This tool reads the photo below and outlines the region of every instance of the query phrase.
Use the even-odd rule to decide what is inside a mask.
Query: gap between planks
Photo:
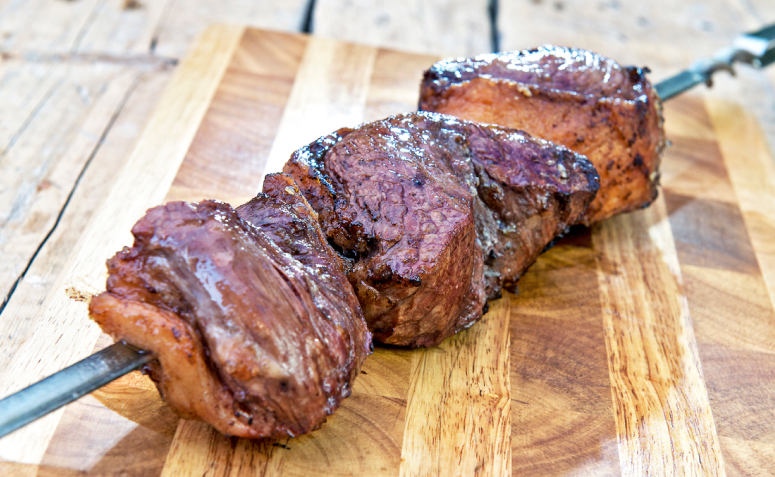
[[[2,62],[9,75],[17,77],[31,69],[36,76],[45,68],[49,69],[45,76],[58,76],[50,69],[68,70],[59,89],[70,90],[71,82],[75,82],[83,101],[90,103],[102,93],[100,89],[89,91],[90,84],[104,80],[104,71],[108,66],[136,68],[135,75],[149,68],[166,68],[175,65],[201,29],[214,22],[250,23],[294,31],[298,30],[310,0],[288,0],[281,2],[248,2],[233,0],[218,3],[207,0],[188,1],[184,8],[172,9],[176,1],[138,2],[130,5],[123,0],[86,0],[77,2],[46,2],[37,1],[5,2],[0,9],[0,21],[3,27]],[[43,225],[51,225],[54,217],[62,213],[62,200],[72,188],[65,180],[70,178],[79,165],[53,156],[42,169],[27,161],[24,177],[30,182],[40,182],[45,191],[32,192],[34,200],[47,202],[46,210],[15,210],[13,214],[27,221],[19,227],[24,231],[36,227],[38,235],[9,232],[14,244],[6,244],[3,267],[10,270],[7,274],[0,269],[0,294],[5,302],[10,297],[13,285],[25,268],[30,266],[36,249],[40,247],[46,235]],[[52,118],[61,111],[67,111],[66,125],[81,120],[72,110],[84,106],[55,103],[44,116]],[[34,77],[26,79],[26,85],[4,83],[16,98],[12,102],[28,101],[29,86],[39,81]],[[34,137],[45,138],[46,147],[51,149],[51,137],[62,133],[63,127],[55,127],[36,133]],[[89,154],[71,144],[56,144],[68,156],[85,157]],[[20,112],[16,104],[7,104],[8,110],[3,122],[7,127]],[[6,184],[6,193],[28,193],[26,184]],[[49,175],[47,170],[60,165],[56,180],[40,179],[41,174]],[[84,125],[88,129],[75,138],[99,136],[91,127]],[[72,70],[96,70],[91,74],[71,76]],[[15,167],[0,167],[0,178],[4,171],[13,175]],[[41,213],[50,221],[43,224]],[[108,89],[115,89],[112,78]],[[177,10],[175,15],[169,16],[170,10]],[[86,81],[85,89],[77,84]],[[48,153],[43,151],[38,154],[45,157]]]

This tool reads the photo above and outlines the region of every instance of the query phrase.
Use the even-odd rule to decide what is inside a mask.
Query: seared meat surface
[[[169,404],[182,416],[207,421],[222,433],[241,437],[294,436],[317,429],[349,393],[372,342],[353,291],[344,275],[343,263],[327,244],[317,224],[317,217],[288,176],[274,175],[266,178],[265,193],[239,209],[239,214],[227,204],[211,201],[197,203],[175,202],[151,209],[133,228],[134,244],[109,260],[107,291],[90,301],[91,316],[109,335],[156,354],[157,358],[146,369]]]
[[[570,150],[510,129],[473,123],[434,113],[410,113],[367,124],[355,129],[342,129],[295,152],[283,170],[295,178],[308,201],[320,215],[322,230],[343,255],[354,258],[354,264],[348,275],[363,308],[368,325],[378,341],[405,346],[431,346],[474,323],[481,315],[487,298],[499,297],[502,286],[511,287],[549,242],[579,219],[598,189],[597,174],[588,160]]]
[[[449,114],[469,120],[495,124],[523,130],[533,135],[565,146],[588,157],[600,174],[600,190],[581,221],[587,225],[614,215],[647,206],[656,198],[660,157],[665,145],[660,99],[640,68],[621,66],[612,60],[586,50],[546,46],[532,50],[483,55],[472,58],[443,60],[426,71],[421,87],[419,109]]]

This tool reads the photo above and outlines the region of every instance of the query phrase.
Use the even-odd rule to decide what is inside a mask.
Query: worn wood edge
[[[660,196],[648,209],[610,219],[595,227],[593,234],[610,372],[622,476],[661,475],[726,475],[717,432],[706,388],[687,300],[682,288],[681,273],[664,198]]]
[[[31,65],[13,61],[5,72],[1,73],[4,93],[0,104],[3,120],[0,133],[4,138],[0,160],[0,272],[0,311],[7,304],[34,257],[60,219],[60,214],[95,150],[99,148],[102,136],[109,129],[113,113],[120,108],[138,75],[136,69],[115,65],[61,65],[47,66],[39,84],[46,88],[34,87],[29,91],[19,91],[18,82],[35,83]],[[36,104],[34,108],[21,107],[27,95]],[[47,85],[48,75],[57,77],[54,85]],[[78,85],[80,94],[73,88],[72,84]],[[57,75],[57,70],[65,72],[62,76]]]
[[[87,472],[103,476],[108,468],[117,475],[153,475],[163,464],[175,427],[168,428],[171,421],[176,425],[178,418],[161,400],[155,387],[149,378],[133,371],[66,407],[41,461],[40,477],[56,475],[63,469],[74,472]],[[57,230],[38,258],[45,262],[51,255],[66,255],[81,239],[83,230],[115,184],[123,167],[174,72],[145,74],[120,113],[94,159],[93,164],[86,171],[62,220],[66,227]],[[43,290],[35,290],[40,300],[29,294],[18,297],[28,302],[27,311],[21,310],[22,316],[35,316],[39,305],[50,292],[52,283]],[[113,339],[103,333],[94,345],[95,352],[111,344]],[[61,242],[61,235],[73,235],[70,245]],[[16,294],[24,293],[25,289],[38,288],[26,286],[18,288]],[[37,259],[29,273],[34,273],[39,264]],[[53,280],[61,273],[59,269],[52,275]]]
[[[101,330],[87,318],[86,304],[74,302],[65,290],[70,288],[88,296],[102,289],[106,275],[104,261],[128,241],[131,227],[147,208],[156,205],[165,195],[224,73],[244,31],[244,27],[218,25],[209,28],[203,33],[189,55],[178,68],[122,171],[120,180],[87,227],[80,242],[53,288],[53,292],[42,306],[44,321],[35,335],[21,347],[0,383],[0,388],[14,391],[55,372],[65,363],[72,363],[87,356],[92,350]],[[19,463],[39,464],[64,410],[60,410],[0,440],[0,458]]]
[[[509,298],[491,304],[490,312],[470,329],[447,339],[437,347],[414,351],[401,456],[400,476],[407,477],[432,475],[455,476],[492,476],[511,475],[511,410],[509,338]]]
[[[26,284],[50,285],[59,270],[40,270],[45,250],[61,232],[71,227],[72,211],[79,208],[77,197],[86,176],[99,167],[93,159],[104,144],[117,116],[126,104],[140,80],[142,73],[128,68],[114,69],[110,79],[84,67],[81,75],[62,78],[63,90],[67,80],[83,84],[82,80],[93,76],[106,86],[101,95],[95,94],[94,83],[89,90],[94,95],[88,111],[78,111],[74,104],[84,103],[80,98],[64,103],[55,103],[53,98],[46,99],[47,109],[28,116],[30,129],[23,130],[16,143],[22,153],[10,161],[0,160],[0,205],[17,209],[18,219],[10,219],[0,227],[0,301],[7,300],[0,307],[0,350],[0,377],[18,348],[34,330],[35,316],[48,293],[37,296],[31,310],[19,310],[17,306]],[[25,178],[28,183],[26,188],[13,183],[13,176]],[[66,261],[67,253],[56,254],[55,261],[60,267]],[[77,224],[73,232],[80,234],[83,224]],[[87,208],[97,207],[96,201],[88,204]],[[57,136],[62,131],[68,131],[67,135]],[[46,148],[56,152],[45,154]],[[44,128],[36,127],[42,120]],[[70,96],[78,96],[73,90]]]
[[[706,97],[705,104],[718,139],[718,144],[750,238],[763,277],[767,287],[771,302],[775,308],[775,160],[763,135],[757,119],[738,104],[728,101]]]

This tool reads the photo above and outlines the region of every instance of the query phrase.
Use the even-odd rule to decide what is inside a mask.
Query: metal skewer
[[[154,355],[141,351],[122,342],[118,342],[10,396],[0,401],[0,437],[5,435],[79,398],[128,373],[141,367],[154,359]]]
[[[141,367],[154,359],[153,355],[119,342],[0,401],[0,437],[75,400],[128,373]],[[686,70],[657,84],[655,88],[662,99],[667,100],[701,83],[711,84],[711,77],[717,70],[727,70],[734,75],[733,63],[745,63],[761,69],[775,61],[775,23],[756,32],[739,36],[731,46],[718,52],[710,59],[697,61]]]
[[[731,46],[718,51],[709,59],[698,60],[686,70],[657,84],[655,88],[662,100],[667,100],[701,83],[712,86],[712,75],[719,70],[724,70],[734,75],[733,63],[740,63],[748,64],[757,68],[763,68],[775,61],[775,23],[752,33],[743,34],[737,37]]]

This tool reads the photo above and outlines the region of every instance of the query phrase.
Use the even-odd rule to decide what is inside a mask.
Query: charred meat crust
[[[135,243],[109,260],[108,290],[90,302],[90,316],[111,336],[155,353],[158,359],[146,368],[167,402],[183,417],[204,419],[224,434],[251,438],[294,436],[317,429],[351,391],[351,385],[370,350],[371,340],[355,297],[343,273],[344,265],[326,244],[317,225],[317,217],[287,176],[268,177],[263,194],[236,213],[229,205],[209,200],[195,205],[178,201],[151,209],[133,228]]]
[[[454,115],[461,118],[515,128],[565,146],[588,157],[600,175],[600,191],[580,221],[588,225],[611,216],[647,206],[656,198],[659,179],[659,161],[665,146],[660,100],[645,76],[646,69],[620,66],[612,60],[585,50],[546,46],[537,49],[441,61],[426,72],[421,86],[420,109]]]
[[[410,113],[337,132],[297,151],[283,169],[297,180],[304,195],[319,214],[322,229],[339,252],[354,258],[354,265],[348,275],[362,305],[366,319],[377,340],[402,346],[431,346],[474,323],[481,315],[486,299],[498,296],[503,286],[511,287],[549,242],[579,218],[598,190],[597,173],[585,158],[569,150],[519,132],[495,126],[485,126],[434,113]]]
[[[414,150],[403,152],[389,124],[377,122],[375,126],[339,131],[297,151],[283,170],[295,178],[305,196],[320,215],[322,229],[338,249],[356,259],[348,276],[357,293],[369,326],[378,341],[405,346],[432,346],[454,333],[469,326],[478,318],[485,300],[481,284],[482,263],[471,252],[475,247],[476,231],[471,209],[472,198],[466,188],[460,186],[449,169],[450,163],[423,155],[420,145],[408,140],[399,142]],[[441,289],[450,292],[440,300]]]

